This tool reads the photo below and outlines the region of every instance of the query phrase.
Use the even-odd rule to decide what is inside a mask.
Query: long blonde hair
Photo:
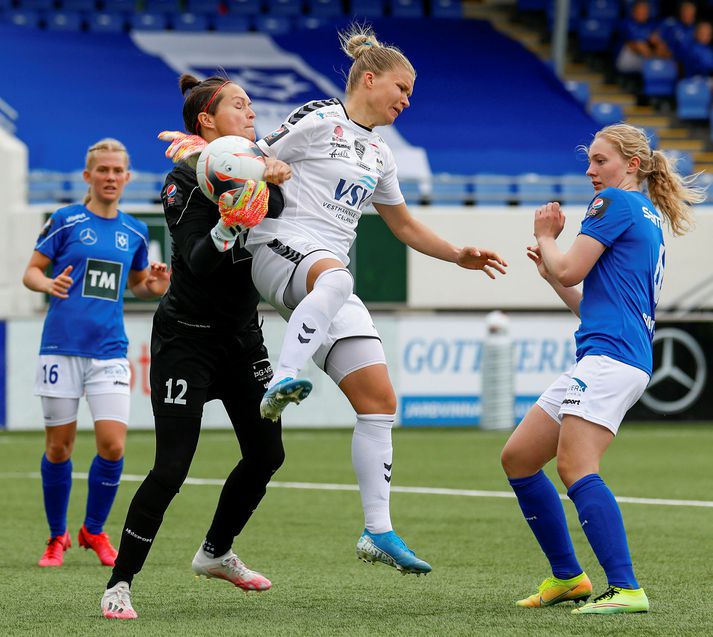
[[[119,141],[113,138],[104,138],[88,148],[85,160],[85,170],[91,171],[96,159],[96,153],[100,151],[104,151],[123,152],[126,159],[126,168],[128,169],[130,165],[130,160],[128,152],[125,146]],[[84,206],[91,200],[89,189],[83,200]]]
[[[404,68],[416,77],[416,73],[412,64],[402,52],[394,46],[380,43],[371,27],[354,23],[346,30],[339,33],[340,47],[345,54],[354,60],[347,76],[346,92],[347,96],[357,87],[360,79],[365,72],[370,71],[378,75],[396,68]]]
[[[640,163],[636,178],[639,184],[646,182],[649,198],[664,216],[673,234],[679,236],[692,229],[694,222],[691,206],[706,201],[705,189],[692,185],[701,173],[682,177],[675,169],[675,163],[659,150],[652,150],[647,135],[642,129],[626,124],[615,124],[603,128],[597,132],[594,139],[602,138],[610,142],[626,161],[638,156]]]

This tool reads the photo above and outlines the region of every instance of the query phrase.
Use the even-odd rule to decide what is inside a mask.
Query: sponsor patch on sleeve
[[[39,234],[38,240],[47,237],[50,231],[51,227],[53,223],[53,218],[51,217],[47,219],[47,220],[43,226]]]
[[[591,218],[601,218],[612,201],[612,200],[606,197],[597,197],[592,202],[589,207],[584,217]]]
[[[183,202],[183,195],[181,190],[177,184],[173,182],[169,182],[164,187],[161,194],[162,199],[165,207],[181,206]]]
[[[269,146],[270,146],[277,141],[286,135],[290,131],[283,125],[262,139]]]

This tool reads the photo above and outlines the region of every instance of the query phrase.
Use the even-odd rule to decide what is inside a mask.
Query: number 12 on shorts
[[[164,403],[181,405],[185,405],[186,401],[183,397],[187,390],[187,382],[183,379],[175,379],[175,386],[177,393],[175,397],[172,396],[173,391],[174,379],[170,378],[166,382],[165,384],[167,388],[166,396],[164,399]]]

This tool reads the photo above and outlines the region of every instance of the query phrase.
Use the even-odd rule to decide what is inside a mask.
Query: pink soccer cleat
[[[63,554],[67,549],[71,547],[71,538],[67,530],[63,535],[52,537],[48,539],[46,548],[41,559],[39,560],[38,565],[43,567],[56,566],[61,566],[63,563]]]
[[[223,579],[246,591],[255,591],[260,592],[270,589],[272,585],[269,579],[259,573],[248,568],[231,549],[224,555],[217,558],[209,558],[201,547],[193,558],[192,567],[197,577],[216,578]]]
[[[114,567],[116,557],[118,553],[116,549],[111,545],[108,535],[104,532],[97,534],[93,534],[89,533],[83,524],[78,534],[78,542],[80,546],[86,549],[92,549],[98,556],[102,565]]]
[[[108,619],[120,619],[125,620],[136,619],[138,616],[131,603],[131,594],[128,582],[120,581],[113,587],[106,590],[101,601],[101,608],[104,617]]]

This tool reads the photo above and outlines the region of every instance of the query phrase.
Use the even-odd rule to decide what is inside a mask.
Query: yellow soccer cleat
[[[535,608],[551,606],[557,604],[568,601],[572,601],[577,603],[586,601],[591,595],[592,591],[592,585],[587,575],[584,572],[577,576],[569,579],[560,579],[555,577],[551,577],[544,580],[538,588],[538,592],[527,598],[515,602],[517,606],[528,608]]]
[[[603,594],[598,596],[590,603],[588,603],[572,611],[573,614],[606,614],[627,613],[648,612],[649,608],[649,602],[643,588],[633,589],[627,589],[611,586]]]

